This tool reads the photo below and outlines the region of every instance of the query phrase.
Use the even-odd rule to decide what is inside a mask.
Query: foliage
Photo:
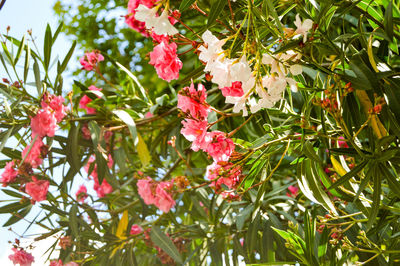
[[[182,32],[173,39],[181,42],[178,52],[183,64],[179,80],[169,83],[159,80],[145,55],[151,50],[152,42],[127,28],[115,31],[115,21],[107,19],[105,10],[125,6],[126,2],[97,0],[83,3],[76,14],[59,2],[57,12],[67,21],[66,31],[77,38],[81,47],[87,50],[98,49],[106,58],[91,72],[82,72],[67,95],[70,110],[59,126],[55,136],[43,138],[48,148],[45,163],[33,171],[34,175],[49,182],[54,192],[48,192],[46,201],[32,203],[24,191],[27,176],[19,175],[19,180],[2,190],[14,200],[1,206],[0,213],[11,213],[10,219],[2,226],[9,226],[20,221],[33,209],[41,208],[46,215],[28,222],[38,224],[48,231],[34,240],[51,237],[56,234],[67,236],[71,243],[60,249],[59,257],[63,262],[74,261],[84,265],[145,265],[176,264],[180,265],[229,264],[237,265],[240,259],[252,265],[300,264],[305,265],[341,265],[345,263],[368,263],[372,265],[397,265],[400,259],[400,182],[398,174],[400,170],[399,143],[400,132],[399,65],[398,51],[400,11],[398,1],[268,1],[264,0],[210,1],[203,0],[160,1],[163,7],[181,11],[180,21],[174,26]],[[55,75],[51,75],[52,58],[51,49],[63,25],[53,33],[50,28],[46,29],[43,55],[33,49],[27,39],[18,40],[5,35],[0,59],[10,81],[0,83],[4,104],[0,117],[1,137],[0,152],[10,159],[1,161],[1,166],[13,159],[20,168],[24,159],[20,152],[29,144],[31,133],[30,124],[46,92],[57,95],[64,94],[62,77],[75,47],[75,43],[63,60],[54,63]],[[303,73],[290,76],[297,82],[298,92],[286,90],[284,98],[270,108],[264,108],[245,117],[235,111],[204,71],[204,65],[195,53],[203,43],[202,34],[208,29],[220,39],[227,39],[224,47],[228,58],[248,57],[257,76],[272,73],[270,66],[260,67],[264,52],[275,56],[290,50],[302,55],[301,60],[292,60],[288,65],[301,64]],[[212,107],[208,119],[212,129],[227,133],[237,146],[229,161],[242,169],[239,184],[235,187],[232,197],[224,197],[224,192],[231,192],[224,183],[219,190],[204,176],[213,159],[202,151],[195,152],[181,133],[181,121],[189,115],[177,109],[178,93],[192,81],[204,84],[208,92],[207,103]],[[146,204],[138,191],[137,182],[148,176],[160,182],[175,181],[172,191],[176,205],[168,212],[161,212],[156,206]],[[86,172],[81,170],[88,162],[93,154],[99,183],[108,182],[113,190],[102,198],[91,195],[83,202],[74,197],[80,175],[86,177],[95,167],[90,163]],[[296,15],[313,22],[307,41],[292,35],[288,27],[295,27]],[[89,107],[97,109],[95,114],[85,114],[78,104],[84,95],[91,99]],[[131,71],[133,55],[142,57],[135,64],[143,67],[142,71]],[[135,224],[144,228],[144,233],[130,234],[130,227]],[[102,88],[101,92],[88,89],[92,84]],[[56,242],[49,251],[49,258],[58,247]],[[109,153],[116,163],[108,167]],[[104,31],[108,33],[109,39],[103,41]],[[24,57],[23,72],[18,70]],[[137,49],[139,42],[143,49]]]

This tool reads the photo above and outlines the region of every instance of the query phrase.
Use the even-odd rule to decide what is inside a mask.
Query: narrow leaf
[[[151,239],[154,243],[155,245],[159,247],[167,253],[170,257],[174,259],[177,263],[182,264],[183,262],[182,258],[178,250],[174,244],[168,236],[163,233],[159,227],[155,226],[153,226],[150,233]]]
[[[225,6],[227,2],[228,1],[222,0],[214,0],[212,3],[211,7],[210,12],[207,23],[207,28],[211,26],[214,22],[215,23],[218,17],[222,11]]]

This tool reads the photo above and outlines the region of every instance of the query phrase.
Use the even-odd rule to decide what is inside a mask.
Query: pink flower
[[[168,43],[170,39],[169,35],[164,34],[160,35],[157,34],[152,31],[150,35],[154,41],[158,43],[162,43],[163,42]]]
[[[145,115],[145,118],[151,118],[155,116],[151,113],[151,112],[147,112]]]
[[[178,22],[177,18],[178,20],[181,16],[181,14],[179,10],[174,10],[171,15],[173,16],[168,16],[168,18],[171,24],[174,25]]]
[[[216,131],[212,131],[214,132],[208,133],[210,138],[212,139],[211,143],[207,146],[207,153],[217,162],[224,161],[228,161],[231,155],[234,150],[235,146],[233,142],[230,138],[226,138],[224,132]]]
[[[83,203],[88,196],[87,193],[87,189],[85,185],[81,185],[75,195],[76,195],[76,199],[80,202]]]
[[[87,114],[95,114],[96,112],[96,110],[97,109],[86,106],[91,102],[92,102],[92,99],[86,95],[84,95],[81,99],[79,103],[79,108],[84,109],[86,110]],[[95,87],[96,86],[92,85],[87,88],[91,91],[100,91],[103,89],[99,88]]]
[[[113,134],[113,132],[111,131],[105,131],[104,135],[104,139],[107,144],[109,144],[112,136]],[[112,161],[111,154],[109,154],[109,155],[109,159],[110,161],[110,157]],[[111,165],[110,169],[112,167],[112,163]]]
[[[41,138],[37,138],[34,144],[32,145],[32,143],[26,147],[25,148],[22,153],[22,158],[26,157],[24,162],[31,164],[32,167],[35,168],[42,164],[42,147],[44,147],[44,143],[43,143]],[[29,149],[30,151],[28,155],[26,155]],[[30,147],[32,146],[32,148],[30,150]]]
[[[94,177],[94,183],[95,181],[93,188],[96,192],[98,197],[101,198],[106,196],[104,195],[111,193],[113,190],[112,186],[105,180],[107,179],[103,179],[103,180],[100,186],[100,184],[97,176],[97,174],[95,179]]]
[[[215,162],[208,166],[206,176],[210,180],[217,180],[211,184],[218,191],[222,189],[222,184],[226,186],[226,187],[230,189],[234,189],[239,182],[241,173],[242,173],[240,165],[235,166],[231,163],[221,162]]]
[[[7,184],[14,182],[18,174],[18,171],[14,169],[15,164],[14,163],[13,161],[9,161],[11,162],[7,162],[3,172],[1,176],[0,182],[4,183],[3,184],[3,187],[7,186]]]
[[[41,103],[42,108],[44,109],[49,108],[52,110],[57,121],[58,122],[62,121],[66,114],[67,108],[64,104],[65,100],[62,96],[58,96],[45,94],[45,96]]]
[[[90,168],[91,164],[95,162],[95,157],[92,155],[89,159],[86,165],[84,166],[84,170],[89,174],[87,175],[94,177],[92,178],[97,178],[97,169],[96,165],[94,165],[93,170],[89,173]]]
[[[198,89],[196,91],[193,82],[190,87],[184,87],[180,93],[179,91],[178,98],[178,103],[177,107],[186,113],[188,112],[193,118],[197,118],[201,120],[205,120],[208,115],[209,110],[210,112],[209,106],[206,102],[207,95],[205,87],[201,84],[198,85]]]
[[[12,251],[15,253],[11,255],[10,254],[8,258],[12,261],[14,265],[19,264],[21,265],[19,266],[31,266],[31,265],[34,261],[34,257],[29,253],[28,253],[22,249],[12,248]]]
[[[342,148],[349,148],[349,147],[343,136],[340,136],[338,142],[339,147]]]
[[[288,187],[289,192],[286,194],[289,198],[290,197],[296,198],[298,194],[299,190],[300,189],[296,186],[292,186],[292,185]]]
[[[81,57],[79,61],[83,67],[82,69],[89,71],[93,70],[94,67],[96,67],[98,62],[104,61],[104,57],[101,55],[99,51],[96,50],[88,53],[85,53],[85,55]]]
[[[149,64],[153,65],[155,68],[159,77],[169,82],[174,79],[179,79],[179,71],[182,67],[182,63],[178,57],[176,51],[177,53],[177,47],[176,43],[169,44],[164,41],[154,47],[154,50],[150,54],[150,60]]]
[[[92,163],[95,163],[95,157],[91,156],[88,161],[88,162],[84,168],[84,169],[88,174],[90,176],[94,179],[94,184],[93,188],[96,192],[98,197],[101,198],[106,196],[104,195],[111,193],[113,190],[112,186],[104,179],[103,180],[101,184],[99,183],[97,171],[97,165],[95,164],[92,171],[89,174],[90,167]],[[113,160],[110,154],[108,156],[108,160],[107,164],[110,169],[113,165]]]
[[[137,235],[142,233],[143,232],[143,228],[140,226],[136,224],[132,225],[130,232],[131,235]]]
[[[161,182],[157,185],[156,192],[156,199],[154,205],[156,205],[159,209],[165,213],[168,213],[172,207],[174,207],[176,203],[173,199],[171,195],[166,191],[172,189],[172,183],[170,182]]]
[[[54,260],[50,261],[50,265],[48,266],[64,266],[64,265],[61,259],[57,260],[59,261]]]
[[[192,142],[192,146],[191,147],[193,151],[197,151],[202,148],[204,151],[207,147],[211,140],[207,135],[207,127],[208,125],[207,121],[198,121],[190,119],[189,119],[182,121],[183,126],[185,126],[181,129],[181,133],[187,140]]]
[[[84,123],[81,129],[82,133],[82,137],[85,139],[90,140],[91,138],[91,133],[88,127],[88,124],[85,123],[85,125]]]
[[[244,93],[242,87],[242,82],[238,81],[234,82],[233,82],[231,87],[226,87],[220,88],[222,92],[223,96],[227,97],[228,96],[236,97],[240,97],[244,95]]]
[[[39,202],[40,201],[46,200],[48,190],[50,182],[46,180],[38,180],[34,177],[32,177],[33,182],[31,182],[27,183],[25,189],[26,193],[30,195],[32,198],[34,200]]]
[[[39,110],[39,111],[36,115],[36,116],[31,119],[32,137],[38,136],[42,138],[43,137],[45,136],[54,137],[55,133],[55,131],[57,128],[57,120],[51,109],[49,107]]]
[[[144,5],[149,8],[152,8],[157,0],[129,0],[128,5],[128,12],[131,13],[135,12],[139,5],[140,4]]]
[[[156,200],[156,197],[154,196],[152,191],[154,190],[152,180],[150,177],[147,177],[147,179],[141,179],[137,181],[138,192],[141,197],[145,203],[145,204],[149,205],[151,204],[155,204]]]
[[[93,108],[87,106],[91,101],[92,103],[92,99],[91,99],[86,95],[84,95],[81,99],[79,103],[79,108],[84,109],[86,110],[87,114],[95,114],[97,109]]]
[[[140,21],[136,19],[134,15],[136,13],[132,13],[125,16],[125,22],[129,27],[143,35],[144,37],[148,37],[149,35],[146,30],[145,23]]]
[[[140,21],[135,18],[138,6],[141,4],[149,8],[153,7],[156,0],[130,0],[128,3],[128,12],[130,13],[125,16],[125,21],[128,25],[130,27],[140,33],[145,37],[149,37],[149,35],[146,30],[145,22]]]

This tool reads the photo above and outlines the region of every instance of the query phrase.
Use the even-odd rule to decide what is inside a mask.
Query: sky
[[[43,52],[43,39],[47,23],[50,23],[53,34],[58,25],[57,19],[52,10],[52,6],[56,0],[7,0],[0,12],[0,33],[5,35],[7,26],[11,27],[9,34],[17,39],[21,39],[28,29],[32,29],[33,35],[40,51]],[[7,241],[13,241],[18,236],[6,228],[0,227],[0,265],[5,266],[13,266],[7,255],[11,254],[11,246]],[[47,265],[44,263],[45,257],[41,256],[56,239],[51,237],[50,239],[36,242],[32,253],[35,258],[35,262],[33,266],[39,266]],[[72,42],[68,40],[61,34],[60,34],[53,48],[53,54],[58,55],[63,58],[71,46]],[[27,225],[26,223],[18,223],[12,226],[15,232],[23,232]],[[8,220],[9,215],[0,215],[0,226]],[[1,64],[0,65],[0,78],[7,77]],[[34,206],[32,212],[28,217],[33,217],[36,211],[37,214],[39,206]],[[33,234],[38,233],[38,228],[32,227],[28,233]],[[0,192],[0,200],[8,199],[6,195]],[[21,243],[30,244],[25,241]],[[24,61],[20,59],[20,62]],[[28,82],[30,81],[28,77]]]

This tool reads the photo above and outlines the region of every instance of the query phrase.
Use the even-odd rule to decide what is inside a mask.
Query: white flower
[[[206,67],[206,71],[211,68],[212,63],[218,59],[222,54],[223,56],[224,49],[223,51],[222,46],[225,44],[226,40],[220,40],[216,37],[208,30],[203,33],[202,38],[203,39],[206,46],[201,46],[197,49],[200,51],[199,58],[202,61],[207,63]]]
[[[140,4],[136,10],[135,19],[139,20],[137,21],[145,22],[147,28],[148,23],[150,24],[148,25],[155,24],[154,19],[156,16],[156,9],[151,9],[147,7],[144,5]]]
[[[168,18],[168,14],[166,10],[164,10],[161,15],[160,17],[156,17],[157,23],[157,24],[153,26],[153,31],[158,35],[162,35],[164,34],[172,36],[178,33],[178,31],[170,22]]]
[[[178,33],[178,31],[170,22],[168,18],[168,14],[166,10],[162,12],[161,16],[157,17],[157,12],[156,8],[154,8],[150,9],[145,6],[141,4],[140,4],[136,10],[135,18],[139,21],[144,22],[147,29],[153,29],[154,33],[158,35],[164,35],[162,34],[170,35],[174,35]]]
[[[245,56],[242,56],[242,57],[239,62],[233,64],[231,68],[231,72],[232,82],[238,81],[242,82],[242,87],[244,91],[247,91],[253,88],[255,83],[255,79],[253,75],[252,70]]]
[[[220,87],[226,87],[231,86],[233,81],[232,78],[231,73],[231,69],[234,60],[225,58],[223,59],[217,60],[213,62],[213,63],[209,65],[209,69],[205,69],[208,70],[213,77],[212,82],[216,84]]]
[[[268,54],[263,54],[262,63],[270,65],[271,69],[270,73],[276,73],[281,77],[285,77],[288,73],[287,69],[293,75],[298,75],[302,73],[302,66],[298,64],[293,64],[289,66],[288,67],[289,62],[296,61],[300,59],[302,55],[290,50],[279,54],[274,57]]]
[[[238,113],[241,111],[243,111],[243,116],[247,116],[248,114],[247,108],[246,105],[247,97],[244,96],[240,97],[232,97],[228,96],[226,100],[227,103],[232,103],[234,104],[233,111],[234,113]],[[228,97],[230,98],[232,99],[228,99]],[[236,99],[233,99],[234,98]]]
[[[307,19],[302,22],[301,21],[299,14],[297,14],[296,17],[296,19],[294,23],[295,24],[297,28],[295,32],[295,34],[302,35],[303,37],[303,42],[304,44],[307,40],[307,32],[312,28],[313,22],[312,20],[308,19]]]

